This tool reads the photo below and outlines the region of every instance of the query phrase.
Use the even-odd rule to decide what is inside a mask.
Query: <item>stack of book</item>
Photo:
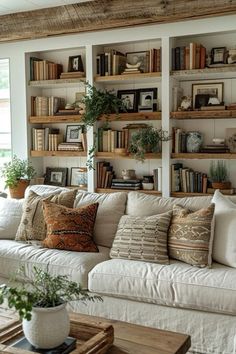
[[[182,46],[174,48],[172,48],[172,70],[183,70],[200,69],[204,69],[206,65],[206,48],[202,45],[199,43],[192,42],[187,46]]]
[[[55,114],[56,116],[61,115],[79,115],[80,113],[79,114],[79,109],[77,108],[73,108],[75,109],[59,109]]]
[[[182,128],[174,127],[173,126],[172,141],[172,152],[175,153],[185,153],[187,150],[186,146],[187,138],[187,134]]]
[[[211,144],[203,146],[203,148],[201,148],[200,152],[205,153],[229,153],[230,151],[229,147],[223,143],[224,144]]]
[[[45,96],[31,96],[31,115],[34,116],[51,116],[55,115],[58,110],[64,108],[65,106],[65,99],[60,97],[52,96],[49,97]]]
[[[85,73],[81,71],[76,71],[72,72],[62,72],[60,75],[60,79],[64,79],[79,78],[83,78],[85,75]]]
[[[123,148],[128,149],[129,134],[129,130],[125,128],[119,131],[110,129],[98,128],[98,152],[113,152],[117,148]]]
[[[207,187],[208,183],[207,174],[200,172],[195,171],[187,167],[183,167],[183,163],[176,163],[171,165],[171,188],[172,192],[198,193],[207,193]]]
[[[143,72],[138,68],[125,68],[123,72],[122,71],[122,75],[125,74],[123,75],[128,74],[135,74]]]
[[[35,81],[42,80],[48,80],[59,79],[61,74],[63,70],[63,66],[62,65],[35,57],[30,57],[30,80],[32,81],[37,80]]]
[[[58,151],[77,151],[81,152],[84,151],[83,147],[82,142],[74,143],[63,142],[58,145]]]
[[[112,181],[111,188],[114,189],[132,190],[140,190],[142,185],[141,184],[141,180],[139,179],[130,179],[126,180],[122,179],[112,179]]]
[[[110,162],[104,161],[100,161],[96,163],[98,164],[97,165],[96,169],[97,173],[97,188],[110,188],[112,184],[112,179],[116,177],[115,176],[112,165],[110,165]]]

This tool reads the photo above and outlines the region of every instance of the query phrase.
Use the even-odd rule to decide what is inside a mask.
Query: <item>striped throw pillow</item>
[[[167,234],[171,218],[172,211],[170,211],[165,213],[146,217],[140,217],[125,215],[121,217],[113,244],[110,253],[110,257],[152,262],[164,264],[169,264],[169,259],[167,251]]]
[[[168,235],[168,249],[170,257],[198,267],[202,267],[211,266],[212,258],[211,256],[212,252],[212,247],[214,227],[214,221],[213,217],[214,213],[214,204],[210,204],[210,206],[194,212],[179,205],[174,205],[173,210],[173,214]]]

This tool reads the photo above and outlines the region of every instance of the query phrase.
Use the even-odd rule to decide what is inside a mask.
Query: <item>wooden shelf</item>
[[[85,157],[87,156],[87,152],[69,151],[39,151],[31,150],[31,157],[50,157],[54,156],[59,157]]]
[[[184,192],[171,192],[171,197],[178,197],[176,198],[180,197],[178,198],[186,197],[190,197],[205,196],[211,196],[214,194],[204,193],[200,193],[194,192],[196,193]]]
[[[99,159],[134,159],[133,155],[130,154],[126,155],[122,155],[112,152],[97,152],[96,154],[96,158]],[[161,159],[161,153],[148,153],[146,154],[145,155],[145,159]]]
[[[172,153],[171,156],[172,159],[236,159],[236,153]]]
[[[161,196],[162,194],[161,192],[153,190],[133,190],[121,189],[105,188],[97,188],[96,191],[98,193],[107,193],[124,192],[128,192],[126,193],[133,191],[143,193],[156,195]]]
[[[171,112],[170,115],[171,119],[220,119],[235,118],[236,116],[236,110],[226,110],[220,111],[215,110],[213,111],[183,111]]]
[[[200,79],[215,78],[231,78],[236,77],[236,66],[234,63],[233,65],[229,65],[221,67],[207,68],[201,69],[183,70],[179,70],[171,71],[170,75],[176,79],[180,79],[184,81],[188,81],[193,79],[202,78]]]
[[[136,113],[120,113],[116,114],[104,115],[99,118],[99,121],[134,121],[153,120],[161,120],[161,112],[140,112]]]
[[[51,87],[55,88],[57,87],[72,86],[77,86],[82,84],[83,86],[86,79],[87,78],[83,77],[81,78],[77,78],[63,79],[47,80],[33,81],[29,81],[29,86],[32,87],[45,87],[49,88]]]
[[[50,124],[55,123],[77,123],[81,122],[82,115],[67,115],[63,116],[59,115],[61,116],[30,116],[29,118],[29,122],[32,123]]]
[[[149,83],[151,79],[161,79],[161,73],[159,72],[153,72],[149,73],[145,73],[129,74],[118,75],[102,76],[98,76],[94,77],[94,81],[97,82],[112,82],[110,83],[126,81],[127,82],[133,82],[134,80],[138,82],[139,80],[142,81],[146,79],[147,80],[148,79]]]

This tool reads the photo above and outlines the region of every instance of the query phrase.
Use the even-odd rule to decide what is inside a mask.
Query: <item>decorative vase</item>
[[[24,194],[26,189],[29,185],[30,181],[29,180],[21,179],[20,179],[17,184],[17,185],[13,187],[9,187],[9,190],[11,198],[19,199],[24,198]]]
[[[49,308],[40,308],[34,307],[32,311],[32,317],[30,321],[24,319],[22,325],[25,336],[27,339],[34,347],[42,349],[49,349],[54,348],[62,344],[68,336],[70,328],[70,323],[68,313],[66,309],[66,303],[58,306]]]
[[[197,131],[191,131],[187,133],[187,137],[186,148],[188,153],[195,153],[199,152],[203,141],[203,137],[202,133],[201,133]]]

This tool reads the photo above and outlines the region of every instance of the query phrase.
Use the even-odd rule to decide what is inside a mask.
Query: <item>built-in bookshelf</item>
[[[100,44],[98,39],[77,49],[75,42],[71,48],[47,48],[38,52],[27,53],[27,62],[29,68],[27,94],[29,128],[43,128],[47,127],[58,128],[65,136],[67,124],[81,124],[81,115],[52,115],[37,116],[31,113],[30,104],[31,96],[54,96],[63,97],[67,103],[72,103],[75,99],[75,92],[85,92],[85,80],[100,89],[113,90],[117,95],[119,91],[130,91],[157,88],[157,106],[155,111],[119,112],[121,113],[101,116],[88,133],[88,150],[97,142],[99,129],[104,126],[108,126],[112,131],[122,131],[128,123],[145,123],[172,133],[173,128],[179,128],[187,133],[191,131],[199,131],[203,134],[204,144],[210,145],[213,138],[225,138],[225,129],[236,129],[236,109],[226,109],[236,101],[236,63],[227,63],[227,51],[233,47],[235,32],[229,34],[226,23],[223,29],[211,29],[209,35],[207,23],[191,30],[192,36],[172,28],[165,30],[159,39],[147,25],[147,32],[140,35],[126,32],[127,36],[117,38],[105,33]],[[109,188],[97,188],[96,175],[96,162],[106,161],[111,163],[118,179],[123,169],[134,169],[138,178],[153,174],[154,169],[162,166],[163,174],[162,182],[163,186],[162,191],[164,196],[204,195],[208,193],[171,192],[171,167],[173,163],[187,163],[189,168],[207,175],[209,171],[210,160],[227,160],[231,182],[236,186],[235,167],[236,151],[224,153],[189,153],[185,152],[177,153],[172,151],[172,141],[162,143],[162,152],[145,154],[143,163],[134,159],[133,155],[127,152],[99,151],[96,143],[93,159],[95,171],[88,171],[88,190],[109,193],[117,190]],[[225,109],[215,109],[203,111],[194,107],[186,111],[177,110],[179,103],[173,108],[173,88],[178,87],[183,96],[192,96],[193,85],[199,84],[223,83],[223,98]],[[78,78],[31,80],[30,73],[30,57],[38,57],[43,60],[57,63],[63,66],[63,71],[67,70],[69,57],[81,55],[85,74]],[[86,166],[87,151],[38,151],[31,149],[30,154],[43,173],[46,167],[51,165],[63,167]],[[114,71],[113,76],[112,55],[119,52],[123,53],[121,61],[125,71],[127,53],[144,53],[148,62],[147,68],[142,72],[135,71],[131,72]],[[213,48],[225,47],[222,63],[217,64],[211,63]],[[173,67],[172,59],[176,52],[176,48],[181,48],[179,60],[185,61]],[[153,49],[158,49],[160,57],[154,65]],[[152,190],[142,192],[160,195],[159,191]]]

